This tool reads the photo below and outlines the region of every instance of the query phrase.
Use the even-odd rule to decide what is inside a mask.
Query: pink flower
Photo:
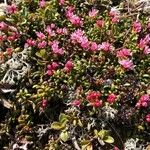
[[[139,21],[135,21],[135,23],[134,21],[132,27],[134,28],[132,28],[134,32],[139,33],[141,31],[142,27],[141,23]]]
[[[52,62],[52,66],[51,64],[53,70],[57,69],[59,65],[58,63],[54,62]]]
[[[45,108],[47,106],[48,102],[46,99],[43,99],[42,102],[42,107]]]
[[[141,102],[141,106],[146,107],[148,106],[148,103],[146,102]]]
[[[144,39],[147,45],[150,41],[150,34],[147,34]]]
[[[66,14],[66,16],[71,23],[76,26],[79,26],[83,24],[83,22],[79,16],[75,15],[73,11],[74,11],[74,8],[71,6],[70,5],[67,9]]]
[[[66,4],[65,3],[65,0],[59,0],[59,4],[62,5]]]
[[[70,38],[72,42],[72,43],[76,43],[76,42],[80,43],[83,38],[84,33],[85,32],[80,29],[77,29],[76,31],[72,33]]]
[[[0,30],[6,30],[8,26],[7,25],[6,23],[2,21],[1,23],[0,21]]]
[[[146,41],[144,39],[140,39],[140,43],[138,44],[139,48],[143,49],[146,45]]]
[[[80,107],[81,103],[81,101],[77,99],[78,100],[75,100],[69,104],[73,105],[72,106]]]
[[[54,75],[53,74],[53,71],[51,70],[47,70],[46,74],[50,76]]]
[[[114,17],[111,19],[112,23],[118,23],[120,21],[119,18],[120,17]]]
[[[129,56],[133,55],[132,54],[129,49],[123,48],[122,50],[118,51],[117,52],[117,57],[122,58]]]
[[[90,50],[95,51],[98,49],[98,46],[96,42],[91,42],[90,45]]]
[[[56,26],[54,23],[51,23],[50,26],[53,30]]]
[[[66,17],[68,17],[69,18],[73,16],[74,7],[70,6],[68,8],[67,6]]]
[[[111,103],[110,104],[115,102],[117,97],[116,95],[112,93],[112,94],[109,95],[107,99],[107,102]]]
[[[45,39],[46,36],[41,32],[36,32],[37,37],[40,39]]]
[[[59,49],[52,49],[54,54],[63,55],[64,53],[63,49],[61,48],[57,48]]]
[[[62,30],[63,30],[63,34],[67,35],[68,33],[68,29],[64,27]]]
[[[100,46],[99,44],[99,49],[104,51],[107,52],[111,51],[113,48],[111,44],[107,42],[103,42]]]
[[[90,42],[89,42],[87,37],[83,36],[84,37],[80,37],[78,41],[79,42],[80,42],[82,48],[88,49],[90,44]]]
[[[136,107],[139,108],[141,107],[141,103],[139,101],[137,104],[136,102]]]
[[[148,107],[148,104],[150,100],[150,98],[148,94],[144,94],[146,95],[142,95],[136,105],[137,108],[144,107]]]
[[[104,27],[104,21],[102,20],[97,20],[96,22],[96,26],[100,28]]]
[[[47,42],[45,41],[40,42],[38,44],[38,48],[41,48],[39,49],[44,48],[45,48],[47,44]]]
[[[120,12],[114,7],[112,8],[111,9],[109,13],[109,16],[113,18],[117,16],[120,16]]]
[[[148,94],[144,94],[146,95],[142,95],[140,98],[140,101],[143,102],[148,102],[150,100],[150,96]]]
[[[150,49],[147,45],[144,49],[144,54],[146,55],[150,54]]]
[[[63,29],[61,28],[57,28],[56,31],[56,33],[61,34],[63,34]]]
[[[102,100],[95,100],[95,102],[91,103],[90,104],[95,107],[101,107],[102,105]]]
[[[120,13],[117,9],[113,7],[113,9],[112,7],[109,13],[109,15],[111,18],[112,23],[118,23],[119,21]]]
[[[96,17],[99,11],[96,9],[91,9],[93,10],[89,11],[89,17],[94,18]]]
[[[72,70],[74,66],[72,61],[70,60],[66,62],[64,70],[66,72],[70,72]]]
[[[72,24],[78,26],[82,25],[83,23],[80,17],[76,15],[72,15],[69,19]]]
[[[55,32],[53,31],[51,26],[47,26],[45,30],[51,38],[51,36],[55,36]]]
[[[18,40],[19,34],[20,33],[14,32],[9,36],[8,35],[7,40],[11,41],[15,41],[17,38]]]
[[[7,48],[6,50],[8,55],[11,56],[13,52],[13,49],[11,48]]]
[[[60,43],[58,41],[54,41],[51,43],[51,47],[54,54],[63,55],[64,53],[63,49],[58,47],[60,46],[58,44]]]
[[[44,8],[46,3],[45,4],[45,0],[41,0],[39,3],[39,6],[40,8]]]
[[[26,41],[26,45],[31,47],[36,45],[36,42],[35,41],[31,39],[27,39]]]
[[[0,35],[0,42],[1,42],[7,39],[7,36],[5,35]]]
[[[126,69],[133,70],[134,69],[134,65],[132,61],[133,60],[125,59],[124,60],[120,60],[119,63],[121,65]]]
[[[146,116],[146,120],[149,124],[150,122],[150,114],[147,114]]]
[[[17,10],[17,6],[14,4],[10,5],[9,4],[6,8],[6,12],[9,14],[14,14]]]
[[[119,150],[119,148],[115,146],[114,146],[113,150]]]
[[[91,91],[87,94],[86,98],[89,102],[90,105],[95,107],[99,107],[102,106],[102,100],[99,100],[100,95],[101,96],[100,92],[96,91]]]
[[[48,66],[47,64],[47,69],[50,70],[52,70],[52,65],[50,63]]]
[[[91,91],[87,94],[86,98],[88,101],[93,102],[101,96],[100,92],[96,91]]]

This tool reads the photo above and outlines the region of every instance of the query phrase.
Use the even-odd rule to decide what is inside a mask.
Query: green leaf
[[[61,130],[63,128],[61,123],[57,122],[53,122],[51,125],[51,128],[55,130]]]
[[[80,141],[82,142],[80,143],[82,147],[82,150],[87,150],[88,145],[92,144],[91,143],[91,141],[89,140],[82,140],[84,141]]]
[[[61,131],[60,138],[63,142],[65,142],[69,139],[69,135],[67,131],[63,131],[62,133]]]
[[[150,75],[148,74],[144,74],[143,77],[146,78],[150,78]]]
[[[102,130],[98,132],[98,137],[99,135],[100,139],[104,139],[104,138],[106,135],[106,130]]]
[[[51,124],[51,128],[55,130],[61,130],[65,128],[68,121],[68,119],[65,119],[61,122],[54,122]]]
[[[109,136],[108,135],[106,139],[103,140],[107,143],[111,143],[109,144],[114,143],[114,141],[113,137]]]
[[[62,123],[67,120],[69,119],[67,119],[68,117],[68,116],[62,113],[59,115],[59,122]]]
[[[83,125],[80,119],[78,121],[78,125],[81,127],[83,127]]]
[[[41,58],[42,58],[41,54],[39,53],[41,52],[36,52],[35,55]]]
[[[45,49],[41,49],[40,52],[36,52],[36,56],[37,56],[41,58],[45,58],[44,57],[46,54],[46,50]]]

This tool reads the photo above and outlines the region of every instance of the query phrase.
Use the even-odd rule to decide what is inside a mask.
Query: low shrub
[[[116,2],[100,0],[52,0],[48,1],[42,0],[24,0],[17,4],[13,3],[7,6],[4,15],[0,16],[0,64],[1,94],[4,107],[6,107],[6,114],[4,110],[2,115],[6,115],[5,119],[1,120],[0,146],[14,149],[21,148],[27,149],[47,149],[51,150],[58,149],[96,150],[101,149],[126,150],[136,149],[139,143],[141,149],[149,146],[150,118],[150,43],[150,22],[148,14],[139,11],[130,4],[123,2]],[[4,89],[9,85],[12,89]],[[134,8],[130,11],[130,5]]]

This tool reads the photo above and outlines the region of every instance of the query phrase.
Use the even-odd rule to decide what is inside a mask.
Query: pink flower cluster
[[[137,108],[146,107],[148,107],[148,105],[150,101],[150,96],[147,94],[143,95],[142,95],[136,105]]]
[[[18,39],[20,35],[18,32],[12,32],[7,38],[8,41],[14,41]]]
[[[112,94],[108,95],[107,102],[109,102],[111,104],[115,102],[117,97],[115,94],[111,93]]]
[[[53,24],[46,26],[45,32],[46,31],[48,33],[48,37],[53,37],[57,35],[57,34],[60,35],[67,35],[68,33],[68,32],[67,28],[63,27],[65,28],[56,28],[55,24]]]
[[[133,22],[132,26],[132,30],[136,33],[139,33],[141,31],[142,27],[141,23],[138,21],[134,21],[136,22]]]
[[[138,45],[139,48],[142,49],[144,54],[146,55],[150,54],[150,47],[148,45],[150,42],[150,34],[147,34],[144,38],[140,39],[140,41]]]
[[[96,26],[99,28],[103,28],[104,26],[104,22],[105,24],[104,20],[97,20],[96,22]]]
[[[68,60],[65,65],[64,70],[64,71],[68,73],[72,70],[74,66],[72,61],[70,60]]]
[[[46,43],[47,38],[50,39],[48,38],[53,37],[57,35],[67,35],[68,33],[68,32],[67,28],[63,27],[65,28],[56,28],[55,24],[53,24],[46,26],[46,27],[44,31],[45,31],[44,33],[40,31],[35,32],[37,37],[37,40],[35,41],[31,39],[27,39],[26,44],[26,46],[31,46],[31,47],[36,45],[37,43],[37,47],[40,49],[45,48],[47,45],[47,41]],[[54,54],[60,55],[64,54],[64,52],[62,48],[59,48],[59,41],[55,40],[56,41],[49,41],[48,45],[51,46],[52,50]]]
[[[0,31],[5,30],[7,30],[8,25],[4,22],[2,22],[4,21],[0,22]]]
[[[125,69],[132,70],[134,69],[134,65],[132,61],[133,60],[126,59],[122,59],[124,60],[119,60],[119,64],[123,66]]]
[[[39,6],[40,8],[44,8],[46,3],[45,0],[40,0],[39,2]]]
[[[146,116],[146,120],[149,124],[150,122],[150,114],[147,114]]]
[[[125,48],[124,48],[119,51],[117,51],[117,57],[120,58],[127,58],[128,56],[132,56],[132,54],[130,50]]]
[[[52,49],[52,52],[57,55],[63,55],[64,54],[64,50],[63,49],[59,47],[59,41],[54,40],[56,41],[51,42],[50,45]]]
[[[40,49],[45,48],[47,46],[47,42],[45,41],[46,37],[44,33],[40,32],[36,32],[37,38],[37,47]]]
[[[1,23],[0,21],[0,31],[3,31],[0,36],[0,41],[8,40],[10,42],[16,41],[20,36],[20,35],[16,28],[12,26],[7,25],[6,23],[2,21]],[[8,30],[7,31],[7,32],[4,31]]]
[[[80,107],[81,103],[82,102],[78,99],[75,100],[70,103],[70,105],[78,107]]]
[[[45,109],[48,103],[47,99],[42,99],[42,108]]]
[[[109,15],[111,19],[112,23],[118,23],[119,21],[120,16],[120,12],[115,8],[114,7],[112,8],[111,9],[109,13]]]
[[[90,104],[91,106],[98,107],[102,106],[102,100],[99,99],[100,95],[101,96],[100,92],[92,91],[91,91],[87,94],[86,98]]]
[[[90,41],[88,40],[87,36],[84,35],[84,31],[80,30],[82,29],[77,29],[76,31],[72,33],[70,38],[72,43],[76,44],[75,43],[81,44],[79,45],[84,49],[91,51],[95,51],[98,50],[98,44],[96,42]]]
[[[10,5],[9,4],[6,8],[6,13],[11,14],[12,14],[16,13],[17,9],[17,6],[14,4]]]
[[[45,30],[48,34],[49,37],[55,36],[56,35],[54,30],[53,30],[55,27],[55,25],[53,24],[49,25],[48,25]]]
[[[9,56],[11,56],[13,52],[13,49],[11,48],[7,48],[6,51]]]
[[[59,0],[59,5],[64,5],[65,4],[65,0]]]
[[[68,6],[70,7],[67,7],[66,16],[69,21],[74,25],[76,26],[80,26],[83,25],[83,22],[80,17],[75,14],[74,13],[74,8],[72,6]]]
[[[123,66],[125,69],[132,70],[134,69],[134,65],[132,61],[133,60],[131,60],[127,57],[132,56],[132,54],[130,50],[125,48],[124,48],[119,51],[117,51],[117,56],[119,59],[119,64]]]
[[[113,46],[108,42],[101,42],[103,43],[99,45],[98,48],[99,50],[103,50],[105,52],[109,52],[113,50]]]
[[[32,47],[36,45],[36,41],[31,39],[27,39],[25,45],[25,47]]]
[[[47,72],[46,72],[48,76],[49,74],[49,76],[53,75],[53,72],[58,68],[59,64],[56,62],[52,62],[52,64],[47,65]]]
[[[88,14],[90,18],[95,18],[97,15],[99,11],[96,9],[91,9],[93,10],[89,11],[89,14]]]

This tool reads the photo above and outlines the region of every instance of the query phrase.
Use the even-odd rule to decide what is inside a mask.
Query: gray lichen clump
[[[6,62],[1,64],[0,68],[2,69],[2,72],[5,72],[3,77],[1,81],[1,83],[15,84],[18,81],[25,76],[30,69],[30,65],[27,63],[28,57],[28,51],[29,50],[25,49],[21,52],[19,52],[13,53],[12,58],[6,61]]]

